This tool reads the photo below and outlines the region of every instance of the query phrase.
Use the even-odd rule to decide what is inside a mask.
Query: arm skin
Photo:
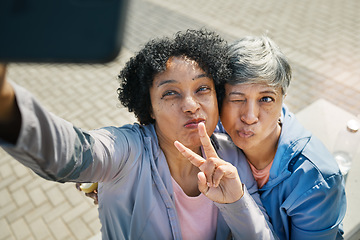
[[[0,62],[0,138],[10,143],[15,144],[17,140],[20,131],[21,125],[21,117],[19,109],[16,102],[14,90],[11,85],[6,79],[6,64]]]

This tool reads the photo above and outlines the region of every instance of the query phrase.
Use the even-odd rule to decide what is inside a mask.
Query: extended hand
[[[211,200],[220,203],[231,203],[240,199],[243,194],[242,184],[239,177],[236,167],[229,163],[219,158],[211,143],[209,136],[208,137],[204,123],[200,123],[198,127],[200,138],[206,158],[205,159],[186,147],[178,141],[174,142],[175,147],[195,166],[201,170],[198,175],[198,183],[199,191],[201,192]]]

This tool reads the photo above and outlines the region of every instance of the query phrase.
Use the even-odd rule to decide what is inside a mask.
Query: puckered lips
[[[192,119],[186,122],[184,126],[187,128],[196,129],[198,128],[198,124],[201,122],[204,122],[205,124],[205,119],[201,118],[195,118],[193,119]]]
[[[243,129],[241,129],[237,131],[238,135],[242,138],[249,138],[253,136],[254,134],[255,133],[251,130]]]

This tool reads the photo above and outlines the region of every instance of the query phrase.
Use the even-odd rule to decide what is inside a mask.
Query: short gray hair
[[[231,78],[226,80],[226,83],[233,85],[241,83],[260,83],[275,87],[280,87],[284,96],[291,81],[291,68],[287,59],[276,44],[267,36],[255,37],[249,36],[241,39],[235,42],[229,46],[230,63],[233,73]]]

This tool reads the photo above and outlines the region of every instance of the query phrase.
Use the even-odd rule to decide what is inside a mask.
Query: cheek
[[[228,106],[224,104],[222,107],[220,115],[221,120],[224,126],[225,127],[230,126],[235,122],[236,116],[235,111],[236,113],[235,109],[233,109]]]
[[[212,111],[215,116],[216,114],[218,118],[219,114],[218,104],[216,99],[217,98],[213,99],[210,101],[209,102],[206,106],[210,107],[210,111]]]
[[[277,122],[281,116],[281,106],[279,107],[273,108],[268,110],[267,114],[269,117],[270,118]]]
[[[151,103],[152,105],[151,117],[156,120],[160,120],[159,116],[161,116],[163,114],[164,110],[163,111],[164,107],[163,104],[159,101],[155,101],[153,99]]]
[[[271,131],[273,130],[273,128],[277,127],[278,123],[281,113],[278,111],[268,110],[270,111],[266,111],[263,118],[260,118],[260,120],[265,128],[267,128],[263,130],[269,129],[267,130]]]
[[[217,101],[216,96],[217,95],[214,94],[210,95],[200,96],[197,100],[200,105],[208,114],[215,115],[216,113],[217,117],[219,114],[218,109],[218,105]]]

